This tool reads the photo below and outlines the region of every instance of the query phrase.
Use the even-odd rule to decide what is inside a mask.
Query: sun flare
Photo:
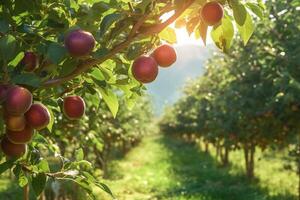
[[[189,35],[186,29],[184,28],[174,28],[175,30],[176,35],[177,39],[177,43],[178,45],[187,44],[197,44],[201,45],[202,43],[203,42],[199,39],[195,39],[197,38],[193,35],[195,34]]]
[[[196,38],[194,33],[190,35],[189,34],[185,27],[180,28],[176,28],[175,26],[175,22],[173,23],[168,26],[175,30],[176,35],[177,39],[177,40],[176,44],[179,45],[193,44],[196,45],[204,46],[204,45],[200,38]],[[174,12],[170,12],[165,14],[161,17],[161,20],[164,21],[166,20],[174,14]],[[209,38],[210,28],[208,31],[207,44],[212,43],[212,41],[210,37]]]

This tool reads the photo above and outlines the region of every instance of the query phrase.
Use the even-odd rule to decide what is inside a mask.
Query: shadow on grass
[[[178,182],[178,187],[174,188],[156,196],[157,199],[169,199],[175,200],[179,199],[200,200],[297,200],[296,196],[289,195],[281,196],[270,196],[267,190],[259,187],[257,182],[249,182],[244,175],[231,175],[228,168],[220,168],[215,159],[208,154],[201,152],[198,148],[193,145],[166,136],[161,138],[160,142],[168,148],[171,152],[170,163],[171,161],[171,168],[170,173]]]

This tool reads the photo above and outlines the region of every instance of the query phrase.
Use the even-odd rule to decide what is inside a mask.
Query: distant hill
[[[197,77],[204,73],[204,65],[207,60],[213,55],[213,52],[217,51],[214,45],[209,45],[205,47],[198,45],[186,44],[188,45],[181,45],[175,47],[177,51],[177,61],[172,67],[168,68],[160,68],[159,74],[156,80],[152,83],[147,85],[148,93],[153,99],[155,108],[155,112],[158,114],[162,113],[165,106],[173,103],[180,97],[182,93],[182,89],[186,81],[193,78]]]

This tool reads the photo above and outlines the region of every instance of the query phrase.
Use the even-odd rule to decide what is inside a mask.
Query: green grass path
[[[269,182],[262,183],[258,181],[254,183],[250,183],[246,180],[237,167],[225,168],[219,168],[216,160],[211,156],[200,151],[192,145],[179,141],[161,136],[146,137],[141,144],[130,152],[124,159],[113,163],[112,174],[110,180],[106,182],[111,188],[119,200],[288,200],[297,199],[295,195],[289,194],[289,186],[285,185],[280,186],[280,192],[278,185],[274,184],[274,188]],[[296,177],[285,177],[287,181],[284,181],[280,184],[287,184]],[[111,199],[100,193],[98,199]],[[259,167],[258,173],[263,175],[263,167]],[[269,176],[276,176],[276,172],[269,172]],[[268,183],[268,189],[261,187]],[[281,173],[280,177],[284,177]]]

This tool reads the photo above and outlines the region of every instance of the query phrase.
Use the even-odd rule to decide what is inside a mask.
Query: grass
[[[250,182],[245,178],[243,169],[244,165],[242,152],[238,151],[231,153],[230,158],[232,165],[226,168],[221,167],[214,154],[214,149],[208,154],[201,152],[197,146],[167,137],[157,135],[145,138],[142,143],[127,154],[125,158],[113,162],[110,167],[109,179],[104,182],[112,189],[118,200],[296,200],[298,178],[296,174],[283,169],[284,163],[278,154],[271,152],[263,153],[257,150],[256,157],[256,170],[257,180]],[[0,200],[22,200],[22,189],[18,187],[16,183],[6,178],[0,177]],[[99,190],[95,189],[99,200],[110,200],[111,198]]]
[[[173,139],[161,136],[147,138],[136,148],[129,153],[124,160],[116,161],[112,166],[111,175],[110,180],[106,182],[111,188],[119,200],[296,200],[297,184],[297,175],[282,169],[283,165],[282,160],[270,156],[266,159],[257,160],[256,173],[259,179],[250,183],[243,175],[243,160],[242,153],[238,151],[234,153],[230,157],[233,163],[231,167],[225,168],[221,168],[215,158],[212,154],[206,154],[193,145],[189,144]],[[99,199],[111,199],[99,192]],[[265,155],[258,151],[256,160]]]

